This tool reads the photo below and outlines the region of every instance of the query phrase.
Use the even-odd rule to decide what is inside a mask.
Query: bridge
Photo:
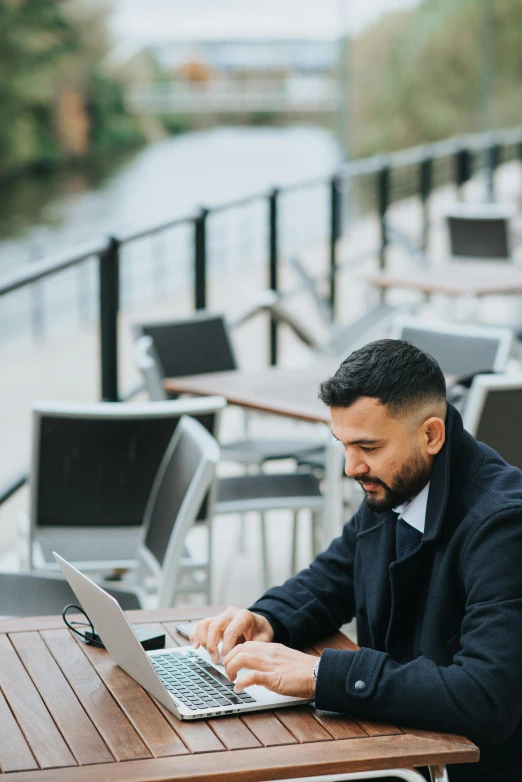
[[[237,80],[197,82],[177,81],[145,86],[133,86],[127,91],[126,98],[127,105],[134,114],[234,114],[264,112],[273,113],[334,114],[339,108],[339,88],[337,80],[332,77],[293,77],[283,80],[268,79],[262,80]]]

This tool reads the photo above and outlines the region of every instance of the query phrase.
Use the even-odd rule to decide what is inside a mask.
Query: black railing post
[[[464,148],[460,148],[455,152],[454,159],[454,175],[455,183],[459,196],[461,193],[461,187],[472,178],[472,158],[470,150]]]
[[[330,180],[330,266],[329,270],[330,290],[329,295],[331,315],[332,322],[335,320],[336,286],[337,262],[337,244],[342,232],[341,223],[341,178],[336,174]]]
[[[209,211],[203,207],[194,219],[194,301],[196,310],[206,309],[207,304],[207,253],[206,230],[206,222]]]
[[[278,199],[279,191],[275,187],[270,193],[268,197],[269,215],[268,236],[269,244],[268,248],[269,258],[269,288],[273,291],[278,291]],[[269,326],[269,354],[270,364],[273,366],[277,365],[278,359],[278,326],[276,321],[271,315]]]
[[[390,185],[390,169],[388,165],[384,165],[379,171],[377,177],[377,187],[378,207],[380,226],[379,268],[384,271],[386,267],[386,252],[389,241],[388,236],[386,220],[387,210],[389,205]]]
[[[31,312],[32,334],[34,338],[42,338],[45,328],[45,303],[43,287],[42,283],[38,281],[32,283],[30,287],[31,305]],[[30,251],[30,260],[33,262],[38,262],[42,256],[40,249],[36,247],[32,247]]]
[[[424,256],[426,255],[429,239],[429,198],[432,190],[433,180],[433,158],[426,157],[421,160],[419,167],[419,190],[422,206],[423,219],[421,244]]]
[[[493,201],[495,196],[494,179],[496,169],[500,163],[501,155],[501,148],[499,144],[491,144],[486,151],[486,166],[487,188],[487,196],[490,201]]]
[[[103,401],[119,401],[118,380],[118,322],[119,300],[119,265],[120,241],[114,237],[110,237],[107,247],[99,256],[99,294],[100,316],[100,360],[101,396]]]

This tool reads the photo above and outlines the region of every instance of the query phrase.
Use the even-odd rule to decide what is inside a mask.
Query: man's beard
[[[422,490],[429,480],[431,469],[424,461],[418,448],[412,454],[408,461],[403,465],[393,479],[393,484],[389,486],[377,477],[364,476],[364,478],[355,478],[359,483],[363,482],[379,484],[385,491],[384,498],[380,499],[373,497],[371,493],[365,492],[365,502],[368,508],[375,512],[383,512],[396,507],[410,500]]]

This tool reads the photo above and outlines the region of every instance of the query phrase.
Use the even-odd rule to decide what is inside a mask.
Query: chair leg
[[[312,558],[314,558],[320,553],[323,548],[322,544],[321,513],[311,511],[311,548]]]
[[[291,556],[291,566],[290,568],[292,577],[297,573],[297,550],[298,518],[299,511],[297,510],[293,512],[292,527],[292,533]]]
[[[240,525],[239,534],[238,545],[238,549],[240,553],[246,553],[246,517],[244,513],[241,513],[239,521]]]
[[[263,590],[266,591],[269,587],[270,583],[270,579],[268,559],[268,552],[267,529],[265,513],[260,513],[260,520],[261,541],[262,559],[262,570]]]

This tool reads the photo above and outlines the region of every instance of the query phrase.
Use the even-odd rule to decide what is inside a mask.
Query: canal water
[[[250,263],[266,263],[268,252],[268,211],[266,194],[273,188],[324,177],[326,182],[281,196],[279,215],[279,248],[282,259],[299,253],[301,248],[328,236],[329,214],[328,177],[340,162],[340,151],[333,136],[325,129],[303,126],[284,128],[222,128],[183,134],[91,166],[40,177],[26,177],[4,187],[0,195],[0,279],[6,279],[43,258],[48,258],[110,235],[124,235],[183,217],[194,216],[202,206],[211,207],[255,194],[263,196],[244,206],[211,214],[207,222],[207,259],[209,275]],[[68,328],[70,324],[92,322],[98,318],[98,270],[95,258],[77,267],[0,298],[0,343],[41,336],[56,328]],[[122,307],[138,305],[164,297],[191,279],[193,272],[194,226],[190,223],[123,246],[121,253],[120,278]]]
[[[33,260],[59,252],[104,235],[147,227],[173,218],[192,214],[201,206],[211,206],[283,185],[331,173],[340,159],[340,152],[332,134],[321,128],[303,126],[284,128],[241,128],[223,127],[207,131],[186,133],[143,148],[130,155],[118,156],[94,165],[51,175],[26,177],[2,187],[0,195],[0,278],[5,276]]]

